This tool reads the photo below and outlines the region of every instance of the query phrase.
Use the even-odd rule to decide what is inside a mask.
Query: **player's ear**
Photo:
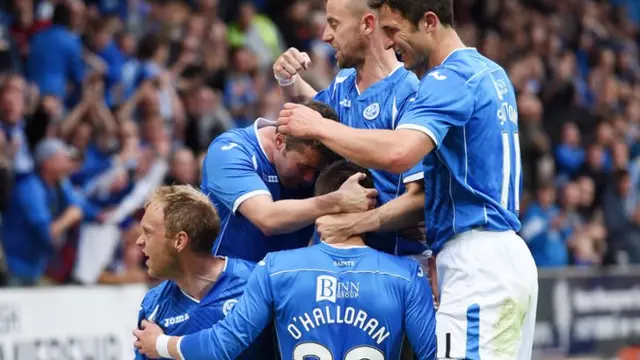
[[[177,251],[183,251],[187,246],[189,241],[189,237],[188,236],[184,231],[179,231],[176,235],[174,239],[174,246]]]
[[[278,151],[281,151],[286,145],[286,139],[284,135],[279,133],[277,133],[275,139],[275,146]]]
[[[436,14],[430,11],[425,13],[422,19],[419,24],[422,28],[419,30],[423,30],[426,32],[431,32],[438,26],[439,22],[439,20]]]
[[[376,18],[373,13],[368,12],[363,15],[361,23],[362,30],[364,34],[364,35],[368,36],[372,34],[376,27]]]

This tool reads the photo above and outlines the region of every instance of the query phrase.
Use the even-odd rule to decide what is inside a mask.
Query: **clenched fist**
[[[307,70],[311,64],[311,60],[307,53],[298,50],[292,47],[283,53],[275,62],[273,68],[275,78],[281,82],[291,80],[302,69]]]

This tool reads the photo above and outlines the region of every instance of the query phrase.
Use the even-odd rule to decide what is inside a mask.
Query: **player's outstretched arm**
[[[226,207],[234,213],[238,211],[267,236],[295,231],[313,223],[318,217],[333,213],[344,212],[365,211],[371,208],[371,203],[378,193],[372,189],[366,189],[359,185],[355,178],[338,191],[318,197],[305,199],[273,201],[270,193],[260,174],[256,170],[252,161],[252,155],[246,152],[241,145],[231,142],[220,141],[211,145],[204,163],[202,190],[206,193],[215,195]]]
[[[164,335],[161,328],[149,321],[143,320],[139,328],[134,329],[133,333],[136,339],[134,344],[138,352],[151,358],[168,358],[185,360],[212,359],[234,359],[254,341],[267,326],[273,316],[272,295],[269,283],[269,278],[266,268],[268,257],[259,263],[257,268],[250,277],[242,297],[226,318],[216,324],[212,328],[200,331],[196,333],[180,337]]]
[[[278,120],[279,132],[297,137],[318,139],[329,148],[343,157],[363,167],[384,170],[400,174],[408,170],[422,160],[434,147],[433,141],[423,133],[411,130],[378,130],[356,129],[324,118],[317,112],[307,107],[296,104],[288,103],[280,113]]]
[[[365,212],[349,214],[343,214],[324,216],[316,220],[316,229],[322,239],[328,243],[341,242],[353,235],[362,234],[369,232],[388,231],[394,231],[414,226],[424,219],[424,200],[425,196],[421,180],[410,183],[406,184],[406,189],[405,193],[377,208]]]
[[[325,195],[304,199],[272,201],[271,196],[263,195],[253,197],[243,202],[239,208],[239,212],[257,226],[267,236],[295,231],[313,223],[317,218],[329,214],[344,212],[365,211],[373,207],[377,194],[376,190],[363,188],[358,182],[365,174],[356,174],[351,177],[339,190]]]
[[[294,48],[288,48],[275,62],[273,66],[274,76],[279,83],[283,94],[286,100],[300,103],[313,98],[318,93],[307,82],[297,74],[302,70],[307,70],[311,64],[311,60],[307,53],[298,50]]]
[[[432,360],[436,359],[435,313],[433,302],[432,292],[426,277],[420,266],[415,264],[416,270],[411,282],[407,284],[407,293],[405,307],[405,314],[406,334],[419,360]]]
[[[269,260],[268,256],[259,263],[249,279],[244,294],[227,317],[210,328],[191,335],[184,336],[178,342],[176,348],[185,360],[214,359],[234,359],[254,341],[268,325],[273,316],[272,295],[269,283],[269,276],[266,265]],[[176,350],[171,356],[178,355]]]

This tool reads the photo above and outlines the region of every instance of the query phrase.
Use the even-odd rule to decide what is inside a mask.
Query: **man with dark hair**
[[[313,185],[318,174],[325,166],[335,160],[336,156],[316,140],[283,135],[278,132],[274,122],[259,117],[252,126],[228,131],[216,138],[210,146],[203,165],[201,190],[210,197],[217,209],[225,229],[217,238],[213,250],[214,254],[234,257],[258,262],[269,252],[302,247],[308,244],[313,232],[313,222],[320,216],[339,212],[362,211],[374,206],[376,190],[364,188],[357,183],[364,175],[355,175],[337,191],[318,197],[312,197]],[[337,121],[337,114],[328,105],[312,101],[308,105],[332,121]]]
[[[138,319],[138,328],[144,328],[143,321],[153,321],[168,334],[181,335],[190,334],[209,327],[226,316],[236,303],[243,292],[248,277],[255,267],[254,263],[232,258],[211,256],[211,250],[214,240],[220,231],[220,220],[210,200],[196,189],[186,185],[161,186],[152,194],[145,205],[145,213],[141,221],[142,233],[136,241],[146,256],[149,275],[165,281],[149,291],[142,301]],[[267,328],[251,348],[244,352],[238,359],[272,359],[275,354],[271,339],[271,330]],[[136,359],[147,359],[144,355],[135,350]]]
[[[395,129],[398,120],[407,107],[417,88],[419,81],[416,75],[405,69],[393,50],[384,47],[384,34],[378,23],[378,11],[368,6],[366,0],[327,0],[325,4],[327,23],[322,39],[335,49],[338,66],[342,69],[327,88],[316,91],[297,74],[311,67],[309,55],[291,47],[274,64],[274,75],[279,82],[283,93],[289,100],[312,99],[330,104],[338,113],[342,124],[359,129]],[[424,216],[424,191],[422,187],[422,168],[417,160],[416,166],[401,174],[378,169],[370,169],[379,194],[378,199],[379,208],[367,216],[371,219],[379,219],[376,227],[369,229],[369,245],[379,250],[395,255],[412,256],[426,266],[429,253],[423,241],[423,236],[407,238],[408,232],[398,230],[419,229]],[[336,217],[324,217],[318,227],[319,231],[328,226],[338,229],[352,217],[343,217],[342,222],[334,221]],[[341,231],[331,234],[320,233],[324,237],[331,238]]]
[[[319,196],[327,194],[340,188],[340,186],[354,174],[359,172],[363,173],[367,176],[358,183],[365,188],[374,189],[375,187],[373,179],[369,170],[363,168],[353,163],[342,160],[343,161],[337,161],[328,166],[321,174],[316,182],[314,195]]]
[[[424,168],[426,237],[435,253],[441,299],[437,315],[438,358],[455,359],[531,359],[538,290],[537,270],[529,249],[517,234],[521,226],[518,216],[522,183],[522,172],[515,91],[504,69],[472,48],[464,45],[453,27],[452,0],[371,0],[370,5],[378,9],[380,26],[387,36],[384,47],[401,53],[406,68],[418,71],[425,63],[429,71],[422,79],[416,97],[399,117],[395,131],[355,129],[324,119],[313,110],[296,104],[286,104],[278,120],[280,132],[295,136],[320,140],[329,148],[361,166],[401,173],[423,160]],[[344,222],[343,226],[334,226],[347,234],[365,232],[378,226],[376,217],[368,213],[351,215],[351,219],[333,219]]]
[[[143,321],[144,330],[134,330],[136,348],[148,356],[182,359],[233,359],[254,340],[273,319],[283,360],[325,359],[399,359],[405,334],[409,340],[419,360],[435,359],[436,346],[435,331],[435,317],[430,287],[418,262],[377,251],[365,245],[364,235],[349,236],[348,241],[334,246],[322,243],[310,247],[268,254],[258,265],[249,279],[245,292],[232,312],[220,323],[198,333],[181,337],[169,337],[154,323]],[[339,190],[343,182],[368,171],[343,160],[328,166],[317,179],[315,196],[324,196]],[[360,180],[360,186],[374,189],[370,176]]]

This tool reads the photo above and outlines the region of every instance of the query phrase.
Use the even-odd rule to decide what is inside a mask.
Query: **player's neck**
[[[375,49],[374,47],[369,53],[361,65],[357,67],[357,83],[358,89],[362,92],[372,85],[388,76],[401,64],[397,59],[395,53],[391,50]]]
[[[437,46],[433,50],[429,58],[429,69],[441,65],[452,52],[458,49],[466,48],[465,44],[462,41],[455,30],[456,29],[450,28],[443,28],[438,37],[437,42]]]
[[[183,292],[197,300],[201,300],[206,295],[217,280],[225,267],[226,259],[221,257],[190,255],[183,258],[180,264],[181,269],[181,275],[174,281],[180,288]]]
[[[356,246],[364,246],[366,245],[362,236],[352,236],[345,241],[343,242],[331,244],[332,247],[341,248],[351,247]]]

